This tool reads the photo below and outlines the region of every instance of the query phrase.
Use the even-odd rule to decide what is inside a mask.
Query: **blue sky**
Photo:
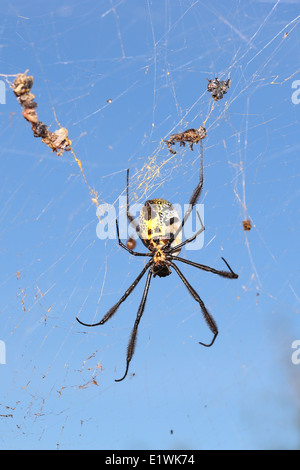
[[[24,449],[136,449],[252,449],[281,448],[300,449],[300,365],[292,364],[292,343],[299,339],[299,149],[299,1],[199,1],[101,0],[32,2],[2,1],[0,5],[0,80],[6,84],[6,104],[0,104],[1,167],[0,184],[0,339],[6,346],[6,365],[0,365],[0,447]],[[127,343],[143,291],[144,279],[109,322],[90,331],[75,322],[76,315],[86,322],[101,318],[139,274],[145,262],[121,250],[115,240],[99,240],[96,235],[98,220],[90,189],[97,192],[100,202],[115,204],[125,188],[127,167],[131,173],[131,204],[158,196],[178,204],[187,203],[199,176],[199,150],[180,149],[173,159],[162,141],[173,133],[205,124],[208,134],[204,142],[204,187],[201,200],[205,209],[205,247],[197,251],[182,250],[181,256],[223,270],[222,255],[239,275],[238,281],[226,280],[185,265],[179,266],[218,323],[220,334],[213,348],[203,349],[197,342],[210,340],[211,334],[197,306],[175,273],[165,279],[154,278],[140,327],[136,350],[127,379],[119,384],[113,381],[124,373]],[[28,69],[33,78],[39,119],[57,130],[56,118],[69,132],[75,154],[81,160],[86,181],[70,152],[59,157],[34,137],[9,86],[13,75]],[[233,81],[227,95],[213,107],[205,79],[217,77]],[[244,233],[242,220],[250,218],[254,229]],[[145,251],[139,241],[136,249]]]

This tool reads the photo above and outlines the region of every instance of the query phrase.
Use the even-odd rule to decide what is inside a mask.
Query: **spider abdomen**
[[[151,251],[159,249],[166,245],[170,238],[178,232],[181,224],[181,220],[177,211],[169,201],[161,199],[147,200],[140,212],[139,223],[140,235],[146,247]],[[182,231],[179,231],[175,239],[170,246],[174,246],[182,242]],[[179,250],[175,254],[179,254],[180,250]]]

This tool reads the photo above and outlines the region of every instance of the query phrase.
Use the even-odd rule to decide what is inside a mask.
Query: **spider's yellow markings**
[[[146,200],[146,202],[141,210],[139,220],[140,233],[145,245],[150,251],[159,250],[157,254],[157,261],[159,256],[164,256],[160,249],[167,244],[170,239],[171,234],[175,235],[179,229],[181,221],[177,212],[173,205],[168,201],[161,199]],[[182,232],[180,231],[172,243],[172,247],[182,242]]]
[[[154,256],[154,261],[157,265],[158,264],[165,262],[166,258],[165,254],[162,250],[158,249]]]

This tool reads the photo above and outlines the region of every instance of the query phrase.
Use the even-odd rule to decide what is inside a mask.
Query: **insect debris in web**
[[[126,243],[127,247],[132,250],[135,249],[136,245],[136,242],[134,238],[133,237],[129,237]]]
[[[68,136],[68,130],[62,127],[54,132],[49,131],[48,126],[41,121],[39,121],[36,109],[38,105],[34,100],[35,96],[31,91],[34,81],[34,77],[27,75],[27,72],[18,74],[11,87],[23,110],[22,115],[31,125],[34,137],[40,137],[43,143],[44,143],[60,156],[62,155],[64,151],[71,151],[71,142]]]
[[[227,92],[230,87],[231,83],[231,78],[226,81],[219,81],[218,78],[214,78],[216,79],[206,79],[208,80],[207,91],[211,93],[212,94],[212,98],[216,101],[221,100],[223,97]]]
[[[250,220],[248,219],[246,220],[244,220],[243,223],[243,227],[244,231],[250,231],[252,228],[252,224]]]
[[[207,136],[206,129],[202,126],[198,129],[189,129],[185,131],[176,134],[172,134],[168,140],[164,140],[170,152],[175,155],[177,152],[171,147],[177,143],[180,143],[180,148],[181,146],[185,147],[186,143],[189,143],[191,149],[193,152],[193,144],[197,144]]]

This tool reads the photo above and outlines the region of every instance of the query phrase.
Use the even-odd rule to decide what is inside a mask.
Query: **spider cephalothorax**
[[[190,149],[193,150],[193,144],[197,144],[203,139],[206,137],[206,129],[202,126],[199,127],[201,128],[197,129],[192,128],[185,131],[184,132],[171,135],[169,140],[165,140],[164,142],[166,143],[168,148],[171,153],[175,155],[177,153],[172,148],[173,145],[178,142],[180,143],[180,146],[185,146],[187,142],[188,143],[190,144]]]
[[[78,322],[85,326],[91,327],[102,325],[112,317],[119,307],[133,291],[147,271],[147,279],[127,349],[126,369],[122,378],[115,381],[122,381],[127,375],[130,363],[134,353],[138,328],[142,316],[145,308],[148,293],[152,277],[165,277],[170,275],[174,269],[193,298],[199,305],[202,313],[213,335],[213,339],[209,344],[199,343],[204,346],[209,347],[213,345],[218,335],[218,329],[215,321],[206,308],[205,304],[174,262],[175,261],[181,262],[205,271],[213,273],[226,278],[237,279],[238,275],[234,273],[227,262],[222,258],[229,271],[217,270],[211,267],[194,262],[178,256],[182,247],[196,239],[205,229],[197,212],[202,227],[195,234],[182,242],[182,229],[199,198],[203,187],[203,149],[201,140],[201,155],[200,178],[198,183],[192,194],[188,208],[181,221],[173,205],[168,201],[161,199],[150,200],[145,203],[141,211],[138,225],[129,210],[129,170],[127,170],[127,219],[135,229],[140,239],[149,251],[145,253],[135,252],[120,240],[118,223],[116,219],[116,226],[119,245],[134,256],[150,258],[140,273],[121,298],[105,315],[100,322],[93,324],[82,323],[77,317]]]
[[[170,275],[171,271],[168,265],[167,258],[166,260],[166,255],[163,249],[156,249],[153,258],[153,262],[151,268],[150,268],[153,274],[153,276],[166,277]]]

